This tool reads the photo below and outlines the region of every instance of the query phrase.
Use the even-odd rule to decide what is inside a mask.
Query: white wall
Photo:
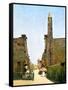
[[[63,89],[61,90],[67,89],[68,85],[67,87],[67,84],[63,85],[51,85],[37,86],[22,87],[15,87],[13,88],[8,86],[8,80],[9,74],[8,76],[9,70],[9,42],[8,44],[9,40],[9,3],[12,2],[27,3],[35,3],[33,4],[38,3],[50,5],[66,5],[68,9],[67,3],[68,5],[68,0],[0,0],[0,90],[12,90],[13,89],[14,90],[23,89],[27,90],[25,89],[34,90],[32,89],[40,90],[44,89],[51,90],[56,90],[61,89],[59,90]],[[68,22],[68,17],[67,20]],[[68,16],[68,13],[67,14]]]

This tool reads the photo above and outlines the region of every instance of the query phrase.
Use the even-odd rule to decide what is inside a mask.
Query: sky
[[[26,34],[27,38],[27,42],[28,52],[30,59],[32,63],[37,63],[37,61],[39,58],[40,60],[44,51],[45,45],[44,39],[44,35],[48,33],[48,14],[50,13],[52,17],[52,21],[53,25],[52,24],[53,30],[53,38],[64,38],[65,36],[65,8],[63,7],[58,7],[44,6],[40,6],[24,5],[16,4],[14,5],[13,16],[13,21],[14,19],[13,24],[14,24],[13,31],[13,37],[15,38],[19,37],[23,34]]]

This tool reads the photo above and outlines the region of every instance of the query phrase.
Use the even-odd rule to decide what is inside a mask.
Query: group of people
[[[42,76],[46,76],[47,70],[45,67],[45,65],[41,62],[43,61],[38,60],[38,67],[39,71],[38,74]]]
[[[26,73],[30,73],[30,72],[29,68],[27,64],[25,64],[24,67],[24,72]]]
[[[46,77],[47,69],[45,67],[44,62],[43,64],[41,60],[38,60],[38,67],[39,71],[38,74],[44,77],[45,75]],[[25,64],[24,68],[25,74],[29,74],[30,72],[29,68],[27,64]]]
[[[25,80],[34,80],[34,75],[33,70],[32,72],[27,64],[25,64],[24,67],[24,75],[21,77]]]

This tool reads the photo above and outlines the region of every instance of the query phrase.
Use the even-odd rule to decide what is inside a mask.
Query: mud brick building
[[[24,73],[24,66],[27,65],[30,70],[30,61],[28,53],[27,44],[27,39],[26,35],[22,35],[21,37],[15,38],[13,40],[13,71],[16,72],[20,72]]]
[[[48,19],[48,31],[47,35],[44,35],[45,47],[44,51],[42,55],[42,64],[43,62],[46,66],[56,64],[62,62],[66,61],[65,60],[65,38],[53,38],[53,22],[52,17],[49,12]],[[57,23],[58,23],[58,22],[57,21]],[[59,27],[58,26],[58,28],[59,28]],[[58,33],[59,33],[59,32],[58,31]]]

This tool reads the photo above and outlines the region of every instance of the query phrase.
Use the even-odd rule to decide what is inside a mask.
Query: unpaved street
[[[38,74],[38,70],[34,70],[34,80],[14,80],[13,82],[14,86],[21,85],[26,85],[39,84],[46,84],[53,83],[53,82],[49,80],[45,77],[43,77],[39,75]]]

